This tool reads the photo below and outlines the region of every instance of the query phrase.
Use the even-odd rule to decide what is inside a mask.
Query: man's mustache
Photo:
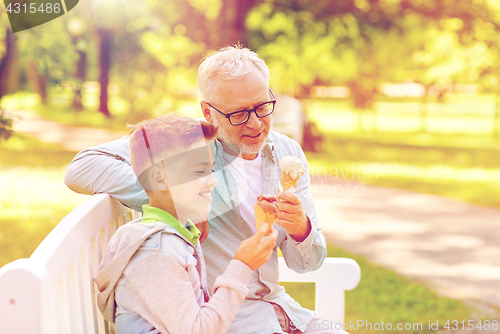
[[[260,129],[256,132],[245,132],[241,134],[243,135],[256,136],[257,134],[262,133],[263,133],[266,128],[265,126],[261,129]]]

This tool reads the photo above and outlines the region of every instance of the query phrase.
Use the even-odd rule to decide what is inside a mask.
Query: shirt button
[[[234,195],[233,197],[232,195],[230,198],[231,201],[234,201],[235,199]]]

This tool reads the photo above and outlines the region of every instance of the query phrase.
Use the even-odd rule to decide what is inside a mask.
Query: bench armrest
[[[315,310],[320,317],[331,322],[344,324],[345,302],[345,296],[344,291],[354,289],[358,284],[360,280],[361,274],[359,265],[354,260],[346,258],[326,258],[320,268],[316,271],[299,274],[288,268],[283,258],[279,257],[280,281],[285,282],[314,282],[316,286],[315,291]]]

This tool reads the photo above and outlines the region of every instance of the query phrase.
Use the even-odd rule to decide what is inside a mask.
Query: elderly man
[[[256,230],[254,206],[260,194],[275,194],[279,200],[279,214],[276,228],[279,233],[277,242],[289,267],[298,272],[312,271],[320,267],[326,255],[326,242],[317,223],[316,214],[309,187],[310,180],[307,161],[298,143],[287,137],[271,130],[273,112],[276,101],[269,87],[269,71],[264,61],[248,49],[236,46],[222,49],[204,60],[198,69],[198,83],[201,95],[201,108],[206,121],[217,125],[219,129],[215,143],[215,176],[218,182],[213,192],[212,210],[208,222],[210,232],[202,247],[205,254],[208,274],[208,285],[212,286],[216,277],[222,274],[234,255],[241,241],[251,236]],[[276,249],[267,263],[254,272],[248,284],[249,292],[227,333],[256,333],[260,334],[283,333],[334,333],[330,323],[319,318],[311,311],[303,308],[289,296],[279,284],[278,257]],[[65,182],[74,191],[88,194],[108,192],[126,205],[137,210],[149,201],[147,196],[136,180],[129,162],[128,137],[89,149],[79,153],[68,166]],[[280,169],[278,163],[284,156],[293,156],[300,159],[306,171],[304,176],[299,179],[295,192],[283,192],[280,188]]]

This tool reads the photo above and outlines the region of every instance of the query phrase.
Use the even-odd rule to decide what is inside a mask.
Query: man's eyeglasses
[[[263,118],[272,114],[275,108],[276,100],[273,92],[269,89],[270,94],[272,98],[272,100],[262,103],[249,110],[242,110],[226,114],[217,109],[207,102],[206,101],[207,105],[213,109],[226,117],[232,126],[240,125],[248,121],[251,112],[254,112],[258,118]]]

